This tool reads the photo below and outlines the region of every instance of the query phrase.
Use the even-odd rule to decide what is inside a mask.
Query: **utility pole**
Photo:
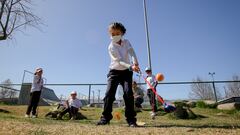
[[[146,0],[143,0],[144,15],[145,28],[146,36],[147,47],[148,61],[148,65],[152,71],[151,59],[151,55],[150,42],[149,36],[148,23],[147,13]]]

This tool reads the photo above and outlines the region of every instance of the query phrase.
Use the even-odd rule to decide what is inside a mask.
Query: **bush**
[[[176,109],[172,114],[171,112],[168,116],[170,117],[168,118],[175,119],[192,119],[205,118],[200,115],[196,115],[190,108],[191,107],[188,103],[190,102],[184,101],[177,101],[175,102],[174,103],[174,104],[176,108]],[[199,102],[199,106],[200,106],[203,107],[201,106],[205,107],[208,106],[203,102]]]
[[[215,103],[213,104],[206,105],[209,106],[207,107],[213,109],[217,108],[217,105],[219,104]]]
[[[190,109],[188,109],[188,118],[191,119],[195,119],[199,117]]]
[[[194,113],[189,107],[189,104],[188,106],[187,101],[177,101],[175,102],[174,103],[174,104],[176,108],[176,109],[173,113],[169,115],[170,118],[177,119],[196,119],[198,116],[195,114]]]
[[[182,107],[178,106],[177,108],[176,106],[176,109],[173,114],[174,114],[174,116],[178,119],[188,119],[188,115],[189,116],[187,111],[188,110]]]
[[[196,106],[196,102],[194,101],[175,101],[174,104],[176,106],[182,106],[191,108],[195,108]]]
[[[3,102],[0,102],[0,105],[7,105]]]
[[[197,101],[196,106],[196,107],[201,108],[207,108],[207,104],[203,101]]]
[[[0,105],[17,105],[17,102],[10,102],[0,101]]]
[[[175,102],[174,103],[175,107],[187,107],[187,104],[185,102],[177,101]]]
[[[203,101],[197,101],[196,106],[196,107],[201,108],[208,108],[213,109],[217,108],[217,103],[211,104],[207,104]]]
[[[197,107],[196,106],[196,102],[194,101],[191,101],[187,102],[188,107],[193,108]]]
[[[168,118],[177,120],[180,119],[190,119],[195,120],[193,119],[205,118],[200,115],[196,115],[190,108],[178,107],[177,107],[175,112],[171,113],[168,114]]]

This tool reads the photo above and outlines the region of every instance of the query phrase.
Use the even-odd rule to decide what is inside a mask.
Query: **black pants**
[[[109,74],[108,75],[108,82],[107,89],[104,100],[104,109],[102,115],[102,119],[107,120],[105,121],[110,121],[113,117],[111,113],[112,113],[112,108],[115,97],[116,91],[119,84],[123,87],[123,96],[125,103],[125,116],[128,123],[135,123],[136,121],[136,117],[135,119],[136,113],[134,110],[134,99],[132,89],[132,78],[133,72],[128,70],[122,70],[124,71],[116,70],[110,70]]]
[[[140,97],[136,98],[135,99],[135,106],[139,108],[142,108],[142,105],[141,104],[143,103],[144,99]]]
[[[149,98],[150,104],[152,108],[152,110],[153,112],[157,112],[156,99],[156,97],[153,91],[151,90],[153,89],[148,89],[147,92],[147,94]]]
[[[30,114],[32,110],[32,115],[36,115],[36,110],[40,99],[41,93],[41,91],[35,91],[31,93],[30,94],[30,100],[27,110],[26,114],[30,115]]]
[[[62,112],[60,113],[60,117],[64,116],[66,113],[69,113],[69,117],[75,119],[76,119],[77,114],[79,109],[75,107],[71,106],[72,107],[69,107]]]

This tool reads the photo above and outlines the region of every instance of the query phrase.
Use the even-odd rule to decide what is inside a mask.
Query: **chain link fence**
[[[177,100],[198,100],[196,99],[209,100],[218,101],[225,98],[236,96],[240,96],[240,81],[201,81],[199,82],[167,82],[159,83],[157,90],[158,94],[162,96],[166,100],[170,102]],[[68,98],[72,90],[73,91],[77,91],[78,94],[78,98],[85,101],[89,104],[103,104],[103,99],[105,95],[106,88],[106,84],[45,84],[44,86],[49,89],[53,90],[56,95],[60,100],[64,100]],[[21,84],[0,84],[0,102],[10,104],[17,104],[20,91],[24,88],[22,86],[27,83]],[[122,88],[118,87],[116,94],[116,99],[115,104],[121,105],[123,100],[122,95],[123,95]],[[149,100],[148,100],[145,87],[146,83],[140,83],[138,84],[143,90],[145,95],[143,104],[149,104]]]

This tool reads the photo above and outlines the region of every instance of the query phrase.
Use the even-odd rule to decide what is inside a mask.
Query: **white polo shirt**
[[[76,98],[77,99],[72,99],[71,96],[68,100],[69,106],[74,106],[72,107],[78,108],[82,107],[82,104],[80,100]]]
[[[129,56],[132,58],[133,63],[138,63],[136,55],[133,48],[132,47],[130,43],[127,39],[122,39],[121,45],[120,45],[116,43],[111,42],[108,48],[109,53],[111,60],[111,62],[109,68],[111,69],[120,70],[124,70],[129,69],[132,64],[131,63]]]
[[[156,84],[156,80],[154,75],[150,75],[152,76],[147,76],[146,80],[152,85],[153,88]],[[147,82],[146,87],[147,89],[151,89],[151,88],[148,84]]]
[[[43,82],[44,83],[42,78],[36,75],[34,75],[34,76],[31,88],[31,92],[37,91],[41,91],[43,86]]]

